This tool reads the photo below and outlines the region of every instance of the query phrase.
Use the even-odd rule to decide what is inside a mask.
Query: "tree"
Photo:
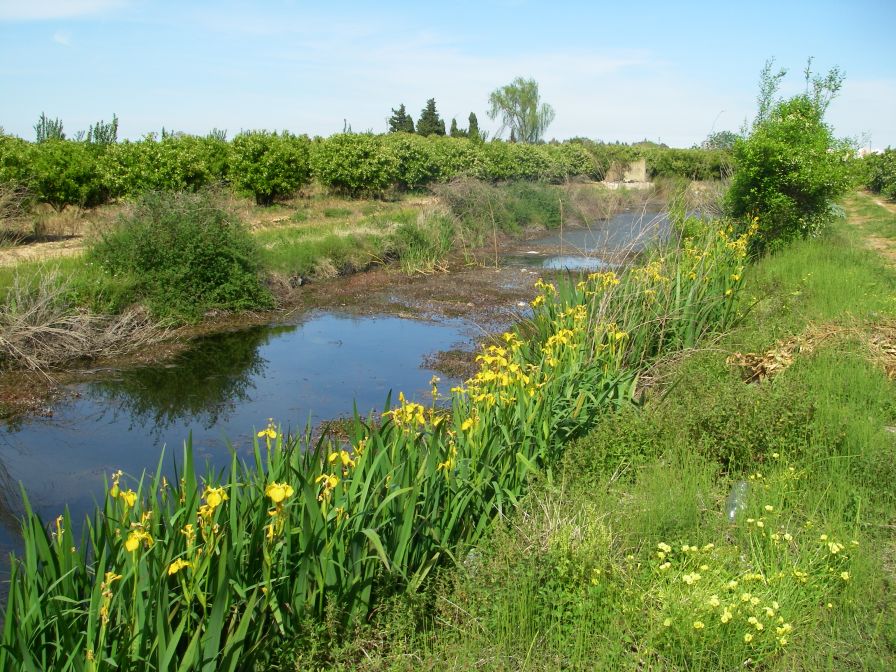
[[[553,108],[548,103],[541,103],[537,82],[533,79],[517,78],[513,82],[493,91],[489,98],[490,108],[488,112],[490,118],[494,120],[500,117],[502,125],[499,133],[506,129],[510,129],[512,137],[517,141],[527,143],[534,143],[541,140],[547,127],[551,124],[555,116]]]
[[[701,143],[700,148],[707,150],[731,150],[734,146],[736,141],[742,137],[731,131],[720,131],[712,133]]]
[[[389,120],[389,132],[401,132],[414,133],[415,131],[413,119],[406,111],[405,105],[402,102],[398,110],[392,109],[392,115]]]
[[[467,134],[475,143],[484,139],[479,129],[478,120],[474,112],[471,112],[468,119],[468,129]]]
[[[829,220],[831,204],[850,187],[849,148],[834,137],[831,129],[824,121],[824,112],[842,84],[842,75],[836,67],[824,77],[812,77],[810,69],[806,70],[806,93],[784,100],[774,98],[784,71],[772,74],[770,60],[763,69],[760,80],[759,108],[749,136],[735,143],[733,154],[736,168],[726,199],[730,216],[744,220],[754,218],[759,230],[751,243],[754,252],[761,252],[794,238],[815,234]]]
[[[111,122],[105,122],[101,120],[94,125],[91,125],[86,135],[86,140],[88,143],[104,145],[109,144],[113,144],[117,142],[118,125],[119,121],[114,113]]]
[[[442,136],[446,135],[445,122],[440,118],[436,109],[435,99],[429,99],[421,113],[420,117],[417,123],[416,132],[421,135],[427,136],[432,135],[438,135]]]
[[[468,137],[468,131],[464,129],[459,128],[457,124],[456,118],[452,118],[450,129],[450,133],[449,133],[451,137]]]
[[[42,112],[38,122],[34,127],[36,136],[36,142],[40,143],[49,140],[64,140],[65,136],[61,119],[57,118],[53,119],[49,118]]]

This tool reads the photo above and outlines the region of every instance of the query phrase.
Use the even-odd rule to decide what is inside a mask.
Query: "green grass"
[[[305,648],[294,656],[298,667],[337,669],[471,669],[504,670],[605,669],[708,670],[755,668],[773,670],[889,670],[896,666],[896,599],[893,595],[896,497],[896,390],[880,366],[872,361],[861,333],[896,318],[896,274],[878,254],[866,248],[855,225],[839,221],[819,238],[795,243],[751,267],[739,304],[744,319],[719,344],[661,368],[662,384],[649,391],[643,408],[629,407],[603,417],[589,434],[567,445],[554,478],[544,479],[480,546],[465,551],[457,568],[442,573],[418,601],[403,600],[377,613],[371,626],[327,653],[329,662],[321,665]],[[767,351],[780,340],[801,335],[814,324],[851,327],[854,336],[828,339],[812,353],[798,353],[790,367],[771,379],[749,385],[724,359],[732,351]],[[730,490],[741,479],[750,485],[745,508],[732,525],[724,514]],[[869,216],[882,228],[890,216],[863,196],[847,201],[850,217]],[[832,554],[831,541],[845,546]],[[727,607],[732,619],[721,622]]]

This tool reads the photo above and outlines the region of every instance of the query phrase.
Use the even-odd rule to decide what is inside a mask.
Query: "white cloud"
[[[0,0],[0,21],[13,21],[46,20],[72,18],[96,14],[125,5],[127,0]]]
[[[56,31],[52,37],[52,41],[57,44],[67,47],[71,46],[71,34],[67,31]]]

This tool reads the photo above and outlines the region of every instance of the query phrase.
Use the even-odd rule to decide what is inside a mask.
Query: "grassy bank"
[[[602,418],[595,430],[568,445],[554,478],[544,478],[519,507],[510,510],[484,543],[464,554],[458,567],[440,576],[425,599],[399,601],[339,649],[312,652],[329,660],[323,665],[313,660],[306,645],[296,660],[295,669],[478,669],[501,670],[614,669],[712,670],[752,668],[782,670],[890,670],[896,663],[896,600],[893,596],[896,438],[896,393],[892,379],[896,366],[896,276],[893,265],[868,245],[868,233],[896,242],[893,216],[862,195],[847,198],[848,221],[836,221],[823,236],[794,243],[752,267],[737,303],[742,323],[711,347],[666,359],[651,370],[642,408],[629,407]]]

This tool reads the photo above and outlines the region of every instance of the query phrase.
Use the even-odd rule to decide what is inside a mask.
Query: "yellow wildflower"
[[[350,467],[352,468],[356,467],[356,463],[347,450],[340,450],[340,451],[331,453],[328,457],[328,461],[331,465],[338,460],[341,462],[344,470]]]
[[[286,483],[281,483],[273,482],[266,487],[265,494],[275,504],[279,504],[289,497],[293,496],[294,492],[292,486]]]
[[[169,576],[176,574],[183,569],[191,566],[191,563],[181,558],[179,558],[170,563],[167,571]]]
[[[203,495],[203,497],[209,509],[213,511],[216,508],[229,498],[224,487],[214,487],[206,486]]]
[[[125,491],[120,491],[118,495],[121,500],[125,503],[128,508],[133,507],[136,501],[137,497],[136,493],[133,490],[129,489]]]
[[[693,627],[695,630],[699,630],[704,628],[705,627],[703,622],[698,620],[693,622]]]

